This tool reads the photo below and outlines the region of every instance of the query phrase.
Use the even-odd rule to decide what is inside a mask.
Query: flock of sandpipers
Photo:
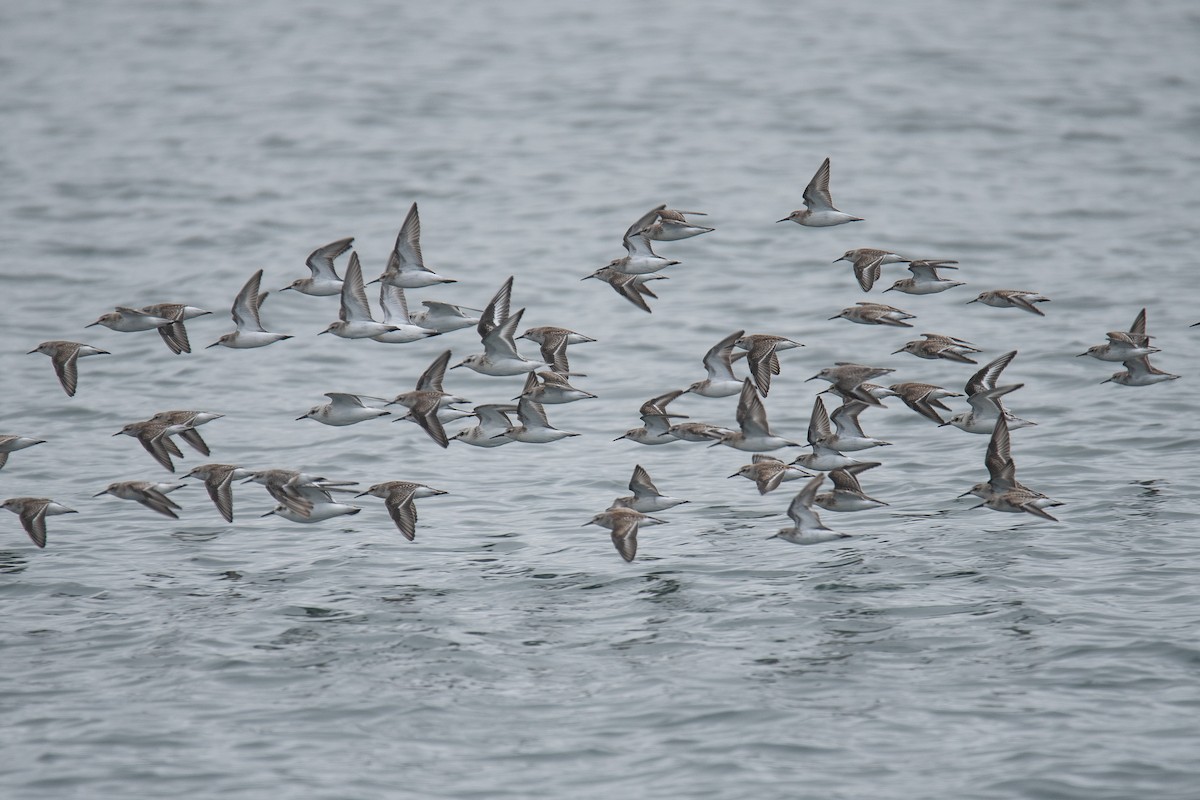
[[[998,382],[1018,352],[1005,353],[974,372],[961,393],[915,381],[884,386],[869,382],[895,370],[840,362],[812,376],[831,385],[815,398],[806,439],[811,451],[788,462],[764,453],[802,444],[772,434],[763,402],[781,368],[779,353],[804,345],[784,336],[737,330],[712,346],[703,357],[707,378],[646,400],[639,410],[643,425],[616,438],[650,446],[686,441],[723,445],[755,454],[733,477],[748,477],[764,495],[788,480],[807,479],[786,510],[793,524],[774,535],[791,543],[809,544],[848,536],[825,527],[814,508],[849,513],[887,505],[863,492],[859,475],[880,464],[846,455],[889,444],[864,433],[859,415],[892,396],[934,423],[990,436],[985,458],[988,479],[965,491],[983,500],[979,507],[1055,520],[1046,509],[1062,504],[1016,480],[1009,430],[1035,424],[1011,415],[1001,399],[1023,386]],[[340,318],[321,333],[400,344],[474,326],[484,350],[450,367],[451,351],[442,352],[420,377],[415,389],[390,399],[335,392],[300,418],[340,427],[392,414],[386,406],[399,405],[442,448],[454,441],[483,448],[519,442],[544,444],[577,434],[553,428],[544,407],[596,397],[571,385],[567,348],[593,339],[559,326],[531,328],[516,336],[525,309],[511,311],[513,277],[509,277],[482,310],[426,299],[420,312],[409,313],[405,291],[456,282],[424,266],[417,204],[411,205],[379,283],[382,321],[372,316],[358,255],[352,252],[341,278],[334,261],[352,247],[353,238],[340,239],[314,251],[306,261],[312,273],[284,288],[312,296],[340,296]],[[277,504],[270,512],[296,523],[314,523],[361,510],[334,498],[335,493],[354,493],[357,481],[339,481],[286,469],[252,470],[214,462],[193,468],[185,477],[201,479],[223,519],[233,522],[232,482],[238,480],[263,484]],[[607,282],[616,292],[646,313],[662,269],[680,263],[657,255],[650,243],[692,238],[713,231],[687,218],[704,214],[659,206],[639,218],[622,236],[627,254],[587,276]],[[629,562],[636,556],[638,527],[665,521],[652,515],[686,502],[660,493],[647,471],[638,464],[628,485],[631,492],[585,523],[606,527],[619,554]],[[859,248],[843,253],[864,293],[870,291],[888,264],[906,264],[911,276],[885,289],[916,296],[937,293],[963,284],[940,275],[957,261],[907,258],[881,249]],[[197,429],[222,414],[174,409],[125,426],[118,433],[136,438],[161,466],[174,473],[173,457],[182,457],[175,436],[207,457],[210,451]],[[1105,382],[1140,387],[1178,378],[1151,365],[1149,356],[1155,353],[1142,308],[1128,331],[1109,331],[1106,342],[1079,354],[1124,365]],[[119,307],[90,323],[121,332],[157,331],[173,354],[192,352],[184,322],[211,312],[185,304],[163,303],[136,308]],[[231,311],[236,328],[207,347],[257,348],[293,337],[266,330],[261,321],[263,270],[256,271],[237,294]],[[527,376],[516,403],[488,403],[469,410],[457,407],[467,401],[443,390],[445,372],[458,366],[491,376]],[[414,541],[417,521],[416,500],[446,493],[412,481],[382,481],[357,494],[380,497],[402,535]],[[778,221],[825,228],[862,220],[835,208],[829,191],[830,161],[826,158],[803,193],[805,207]],[[737,396],[736,429],[682,420],[667,407],[684,393],[710,398]],[[115,482],[99,493],[134,501],[173,519],[180,508],[168,495],[185,483],[148,481]],[[76,395],[79,358],[109,352],[77,341],[45,341],[29,352],[47,354],[66,394]],[[926,333],[894,352],[973,365],[980,348],[954,336]],[[35,546],[46,545],[46,516],[76,512],[49,498],[15,497],[1,505],[16,514]],[[861,324],[910,328],[914,315],[882,303],[860,302],[834,316]],[[1037,305],[1049,299],[1034,291],[996,288],[968,301],[1044,315]],[[11,453],[43,442],[37,438],[0,434],[0,468]],[[965,396],[971,409],[943,419],[946,398]],[[479,423],[448,436],[443,423],[470,416]],[[517,338],[538,344],[539,358],[526,358],[517,351]],[[842,404],[829,413],[820,395],[839,396]],[[749,375],[738,378],[733,365],[744,357]],[[819,493],[827,472],[833,490]]]

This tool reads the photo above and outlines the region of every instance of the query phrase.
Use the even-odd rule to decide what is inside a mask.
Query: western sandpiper
[[[1142,356],[1121,362],[1127,369],[1116,373],[1101,383],[1112,382],[1127,386],[1144,386],[1179,379],[1180,375],[1168,373],[1153,366],[1149,360],[1149,356]]]
[[[3,468],[7,461],[9,453],[24,449],[39,444],[44,443],[45,440],[36,439],[17,435],[0,435],[0,468]]]
[[[648,215],[645,215],[628,228],[621,239],[627,252],[626,256],[609,262],[606,267],[624,275],[644,275],[656,272],[668,266],[676,265],[682,262],[661,257],[654,253],[648,237],[643,231],[647,226],[646,219]]]
[[[998,308],[1017,308],[1041,316],[1046,316],[1034,303],[1049,302],[1048,298],[1036,292],[1021,290],[1003,289],[982,292],[974,299],[966,303],[968,304],[979,302]]]
[[[820,379],[831,383],[831,389],[826,391],[833,391],[845,399],[855,399],[873,406],[884,407],[881,401],[873,392],[861,389],[869,379],[895,372],[893,368],[880,368],[846,362],[835,362],[835,366],[823,369],[804,382]]]
[[[391,414],[392,413],[376,406],[387,404],[386,399],[347,393],[329,392],[324,395],[330,399],[329,403],[312,407],[307,413],[297,418],[297,420],[312,419],[323,424],[333,426],[345,426]]]
[[[870,406],[866,403],[858,400],[844,398],[842,404],[830,414],[830,419],[837,432],[826,441],[828,445],[841,452],[853,452],[881,446],[890,446],[888,442],[868,436],[864,433],[858,418],[861,413]]]
[[[807,433],[807,440],[812,449],[812,453],[802,455],[790,462],[809,470],[825,472],[862,463],[836,449],[832,442],[836,441],[833,435],[829,418],[822,399],[819,395],[814,399],[814,404]]]
[[[148,420],[128,424],[112,436],[125,435],[135,438],[152,457],[162,466],[170,472],[176,471],[170,456],[182,457],[182,453],[177,446],[167,435],[168,423]]]
[[[250,471],[235,465],[213,463],[198,466],[192,469],[185,477],[197,478],[203,481],[210,498],[224,519],[228,522],[233,522],[232,490],[231,485],[233,480],[239,480],[250,476]]]
[[[832,263],[847,261],[851,262],[856,279],[864,292],[870,291],[874,284],[880,278],[883,265],[894,263],[908,263],[907,259],[895,253],[875,248],[858,248],[847,251]]]
[[[527,443],[547,443],[570,437],[578,436],[578,433],[562,431],[551,426],[548,421],[544,408],[541,404],[526,398],[520,398],[517,407],[517,416],[520,424],[509,428],[503,435],[512,440]]]
[[[948,412],[954,411],[940,401],[945,398],[962,396],[962,394],[948,390],[936,385],[918,382],[905,382],[894,384],[889,387],[909,408],[939,425],[945,422],[937,409]]]
[[[371,337],[376,341],[387,343],[407,343],[427,338],[440,332],[414,323],[409,314],[404,289],[388,284],[381,284],[380,301],[384,323],[391,326],[393,330]]]
[[[259,269],[251,277],[236,296],[231,312],[236,331],[222,335],[216,342],[206,347],[222,346],[235,349],[245,349],[261,347],[283,340],[293,338],[291,335],[274,333],[266,331],[262,324],[260,314],[261,306],[268,294],[259,292],[263,270]]]
[[[760,495],[764,495],[778,487],[781,482],[813,477],[811,473],[765,454],[757,453],[752,456],[752,463],[743,466],[728,478],[744,477],[755,482]]]
[[[524,313],[524,309],[520,309],[500,325],[485,331],[485,320],[478,327],[485,353],[470,356],[452,368],[467,367],[481,374],[496,376],[518,375],[548,367],[546,362],[527,359],[518,353],[514,339],[514,334]]]
[[[880,462],[865,462],[831,471],[829,476],[834,486],[833,490],[815,495],[814,502],[826,510],[838,512],[855,512],[889,505],[867,495],[863,491],[857,476],[860,472],[880,466]]]
[[[703,359],[703,363],[708,375],[707,379],[693,383],[685,391],[705,397],[713,398],[731,396],[742,391],[743,381],[735,377],[732,370],[732,362],[733,350],[737,341],[744,335],[744,331],[738,330],[725,337],[708,350]]]
[[[798,492],[788,507],[787,513],[794,523],[791,527],[781,529],[770,538],[779,538],[794,544],[814,544],[844,538],[849,538],[849,534],[842,533],[831,530],[822,523],[819,516],[812,508],[816,498],[818,489],[825,478],[823,474],[814,477]]]
[[[503,435],[513,426],[507,415],[517,411],[516,405],[484,404],[475,407],[473,413],[480,423],[476,426],[462,430],[450,437],[450,441],[456,440],[473,446],[491,448],[511,443],[513,440]]]
[[[604,267],[580,280],[595,278],[606,282],[620,295],[624,297],[636,306],[648,313],[652,312],[645,298],[648,297],[657,299],[657,295],[644,283],[653,280],[665,280],[668,276],[655,274],[643,275],[630,275],[621,273],[609,267]]]
[[[957,261],[949,260],[925,260],[909,261],[908,268],[913,277],[896,281],[893,285],[884,291],[899,291],[907,294],[918,295],[937,293],[956,286],[964,285],[963,281],[956,281],[942,278],[938,273],[937,269],[956,269]]]
[[[993,510],[1012,513],[1024,512],[1052,521],[1058,521],[1043,509],[1063,505],[1021,484],[1016,478],[1015,463],[1011,455],[1011,441],[1006,420],[1001,416],[996,423],[985,456],[985,465],[989,473],[989,481],[977,484],[961,496],[972,494],[983,499],[984,503],[977,507],[986,507]]]
[[[1146,308],[1142,308],[1128,331],[1111,331],[1107,333],[1108,343],[1091,347],[1077,356],[1091,356],[1103,361],[1120,362],[1160,352],[1160,349],[1150,345],[1150,337],[1146,330]]]
[[[641,406],[639,411],[644,427],[629,430],[614,440],[627,439],[643,445],[662,445],[680,440],[670,433],[671,418],[686,418],[686,415],[672,414],[667,411],[667,406],[685,392],[685,390],[674,390],[647,400]]]
[[[724,434],[710,446],[715,446],[719,444],[750,452],[765,452],[789,446],[801,446],[795,442],[774,435],[770,429],[765,409],[752,380],[748,376],[743,382],[736,414],[736,419],[741,431]]]
[[[526,398],[544,404],[561,404],[584,399],[594,399],[596,395],[573,387],[562,374],[549,371],[529,372],[522,394],[512,400]],[[537,381],[540,377],[542,382]]]
[[[830,320],[841,318],[861,324],[874,325],[885,325],[910,328],[913,326],[904,320],[917,318],[909,313],[888,305],[868,302],[859,302],[853,307],[845,308]]]
[[[617,551],[626,562],[634,561],[638,545],[637,536],[640,524],[662,524],[666,521],[642,513],[633,509],[616,507],[596,515],[583,526],[596,525],[610,530],[612,543]]]
[[[996,386],[999,376],[1018,353],[1011,351],[986,364],[967,381],[965,389],[972,410],[953,415],[944,425],[951,425],[969,433],[990,435],[994,430],[996,422],[1002,415],[1011,429],[1030,426],[1036,424],[1013,416],[1004,408],[1001,398],[1025,385],[1019,384]]]
[[[339,337],[350,339],[370,338],[390,333],[396,330],[395,326],[377,322],[373,317],[366,294],[357,253],[352,253],[342,286],[339,319],[319,333],[331,333]]]
[[[332,481],[323,477],[288,469],[268,469],[255,471],[248,474],[243,483],[255,482],[263,485],[276,501],[290,512],[299,516],[308,516],[316,505],[334,504],[331,492],[354,492],[349,487],[357,485],[357,481]],[[329,516],[356,512],[341,510],[332,510]]]
[[[27,354],[41,353],[50,357],[54,369],[62,387],[68,396],[74,396],[77,388],[78,376],[77,360],[82,357],[111,353],[82,343],[60,340],[51,340],[40,344]]]
[[[410,319],[413,324],[440,333],[444,333],[478,325],[481,310],[437,301],[426,300],[421,302],[425,309],[412,313]]]
[[[457,403],[465,403],[470,402],[464,398],[446,393],[443,388],[444,376],[453,351],[447,349],[434,359],[418,379],[415,390],[397,395],[389,404],[400,404],[410,408],[427,403],[430,397],[435,398],[439,406],[447,406]]]
[[[565,328],[549,326],[543,326],[528,329],[516,339],[527,339],[538,344],[542,358],[545,362],[551,365],[551,371],[560,375],[567,376],[570,371],[566,351],[567,346],[596,340]]]
[[[373,485],[356,497],[369,495],[384,499],[386,508],[399,531],[410,542],[415,540],[417,517],[417,511],[414,500],[447,494],[447,492],[429,487],[423,484],[404,481],[391,481]]]
[[[301,513],[281,503],[270,511],[259,516],[265,517],[275,515],[294,523],[307,524],[320,522],[340,516],[357,514],[361,511],[360,507],[333,501],[322,501],[313,503],[307,513]]]
[[[805,208],[791,212],[788,216],[776,222],[792,221],[807,227],[825,227],[834,226],[863,219],[842,212],[835,208],[832,201],[829,187],[830,175],[830,159],[826,158],[804,190],[803,197]]]
[[[926,359],[943,359],[961,363],[977,364],[978,362],[970,358],[968,354],[983,352],[965,340],[934,333],[922,333],[924,339],[907,342],[903,347],[893,352],[893,354],[904,352]]]
[[[311,272],[311,277],[296,280],[280,291],[293,290],[312,296],[330,296],[340,294],[342,287],[342,279],[337,273],[334,260],[349,249],[354,241],[352,236],[328,244],[312,252],[305,261]]]
[[[629,490],[634,493],[630,496],[620,497],[614,500],[611,508],[627,508],[644,513],[650,513],[663,511],[689,501],[664,495],[656,488],[647,471],[640,465],[636,465],[628,485]]]
[[[780,374],[781,370],[777,352],[804,346],[800,343],[782,336],[767,334],[751,334],[742,336],[735,342],[735,346],[747,351],[746,358],[758,390],[764,398],[768,395],[772,376]]]
[[[210,455],[210,450],[196,428],[209,422],[222,418],[223,414],[212,412],[189,410],[170,410],[157,413],[150,418],[149,422],[162,423],[166,425],[165,433],[168,437],[177,435],[191,447],[204,456]]]
[[[191,353],[190,341],[185,327],[184,322],[198,317],[211,314],[212,312],[193,306],[171,303],[163,303],[144,306],[140,309],[141,312],[174,320],[169,326],[164,326],[157,329],[164,342],[173,353]]]
[[[39,548],[45,548],[47,539],[47,534],[45,517],[77,512],[47,498],[23,497],[14,497],[0,503],[0,507],[17,514],[24,529],[34,544]]]
[[[156,512],[178,520],[177,510],[181,510],[180,506],[168,498],[166,494],[187,485],[182,483],[165,483],[146,481],[124,481],[111,483],[106,489],[93,496],[98,497],[108,494],[118,498],[135,501]]]
[[[715,229],[697,225],[686,220],[686,215],[705,216],[705,212],[687,211],[666,208],[666,204],[661,204],[649,212],[639,221],[648,220],[639,231],[652,241],[674,241],[694,237]]]
[[[409,411],[392,422],[398,422],[407,420],[417,423],[433,441],[443,448],[447,448],[449,441],[440,412],[454,410],[451,406],[443,405],[444,397],[431,393],[427,393],[408,406]]]
[[[405,289],[421,288],[437,284],[457,282],[453,279],[446,278],[425,267],[421,251],[420,238],[421,232],[417,204],[414,201],[401,227],[384,273],[376,280]]]
[[[674,438],[685,441],[696,442],[712,442],[737,433],[728,428],[700,421],[690,421],[670,425],[668,432]]]

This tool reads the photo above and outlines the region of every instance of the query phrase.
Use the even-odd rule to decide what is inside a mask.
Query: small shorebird
[[[198,466],[192,469],[185,477],[197,478],[203,481],[210,498],[224,519],[228,522],[233,522],[232,481],[247,478],[251,472],[236,465],[211,463]]]
[[[904,352],[926,359],[943,359],[963,363],[977,364],[978,362],[970,358],[969,354],[983,352],[970,343],[957,338],[933,333],[923,333],[924,340],[915,340],[908,342],[901,348],[893,352],[893,354]]]
[[[751,334],[740,337],[735,343],[736,347],[746,350],[747,362],[759,392],[764,398],[768,395],[772,376],[780,374],[781,370],[777,352],[804,346],[800,343],[782,336],[767,334]]]
[[[788,216],[776,222],[792,221],[805,227],[829,227],[855,221],[862,221],[862,219],[839,211],[833,204],[829,187],[830,175],[830,160],[827,156],[812,178],[802,194],[805,208],[791,212]]]
[[[411,313],[410,321],[419,327],[441,333],[445,333],[465,328],[477,326],[480,317],[474,315],[482,314],[481,310],[437,301],[425,300],[421,302],[425,309]]]
[[[849,538],[849,534],[842,533],[831,530],[822,523],[819,516],[812,508],[816,498],[818,489],[825,478],[823,474],[814,477],[798,492],[789,506],[787,513],[794,523],[791,527],[781,529],[770,538],[779,538],[794,544],[814,544],[842,538]]]
[[[996,386],[999,376],[1018,353],[1014,350],[999,357],[978,370],[967,382],[964,389],[972,410],[953,415],[944,425],[951,425],[969,433],[990,435],[994,430],[996,422],[1002,415],[1010,429],[1030,426],[1036,424],[1013,416],[1004,408],[1001,397],[1021,388],[1024,384]]]
[[[565,438],[581,435],[577,433],[563,431],[555,428],[550,425],[543,406],[535,401],[523,398],[517,403],[517,416],[520,424],[512,427],[500,435],[515,441],[527,443],[548,443]]]
[[[629,490],[634,493],[630,496],[620,497],[614,500],[611,508],[629,508],[642,513],[649,513],[663,511],[689,501],[663,495],[657,488],[651,479],[647,471],[640,465],[636,465],[628,485]]]
[[[925,260],[908,261],[908,269],[913,277],[896,281],[890,288],[882,290],[886,292],[894,290],[913,295],[923,295],[941,292],[956,286],[964,285],[965,282],[945,279],[938,274],[937,269],[956,269],[957,261],[949,260]]]
[[[503,435],[513,426],[507,415],[517,411],[516,405],[484,404],[475,407],[472,414],[480,421],[478,425],[460,431],[448,439],[452,441],[457,440],[467,444],[480,447],[491,448],[511,443],[513,440]]]
[[[1141,356],[1121,362],[1127,369],[1116,373],[1101,383],[1112,382],[1127,386],[1143,386],[1178,379],[1180,375],[1168,373],[1153,366],[1149,360],[1149,356]]]
[[[164,342],[173,353],[191,353],[190,340],[183,322],[199,317],[213,313],[197,307],[182,304],[168,303],[163,303],[144,306],[138,310],[144,313],[171,319],[172,324],[157,329]]]
[[[348,393],[331,392],[324,395],[330,399],[329,403],[312,407],[308,412],[297,418],[297,420],[312,419],[328,426],[347,426],[392,413],[375,406],[387,403],[386,399]]]
[[[606,267],[625,275],[644,275],[656,272],[668,266],[676,265],[682,262],[661,257],[654,253],[648,237],[643,231],[652,219],[651,215],[658,216],[655,211],[642,217],[627,229],[622,239],[627,255],[609,262]]]
[[[711,446],[724,445],[745,451],[756,452],[769,451],[789,446],[801,446],[797,443],[774,435],[770,429],[765,409],[752,381],[748,376],[743,382],[736,414],[736,419],[741,431],[722,434]]]
[[[795,458],[791,463],[809,470],[825,472],[862,463],[844,454],[832,444],[837,441],[833,435],[829,418],[822,400],[819,395],[814,400],[814,404],[807,433],[807,440],[813,451]]]
[[[398,329],[394,326],[376,321],[373,317],[366,294],[357,253],[352,253],[343,283],[340,298],[339,320],[331,324],[320,333],[330,333],[341,338],[354,339],[372,338],[392,333]]]
[[[685,211],[667,208],[665,204],[661,204],[642,217],[639,223],[648,220],[639,231],[649,239],[655,241],[674,241],[694,237],[715,229],[697,225],[686,220],[686,215],[706,216],[705,212]]]
[[[614,440],[626,439],[644,445],[658,445],[667,444],[680,440],[671,431],[671,418],[686,418],[686,415],[668,413],[666,409],[670,402],[684,394],[686,390],[675,390],[650,399],[641,405],[639,412],[644,427],[629,430]]]
[[[37,445],[46,441],[32,438],[15,435],[0,435],[0,468],[3,468],[7,461],[9,453],[13,452]]]
[[[760,495],[764,495],[777,488],[782,482],[813,477],[811,473],[765,454],[757,453],[752,456],[752,463],[743,466],[728,478],[744,477],[755,482]]]
[[[179,519],[175,511],[182,508],[165,495],[188,484],[180,483],[163,483],[147,481],[124,481],[110,484],[106,489],[93,496],[98,497],[108,494],[118,498],[135,501],[156,512],[174,519]]]
[[[658,297],[645,283],[652,280],[666,280],[668,276],[656,274],[640,275],[632,275],[624,274],[610,267],[602,267],[581,280],[596,278],[609,284],[616,292],[647,313],[653,313],[645,298],[648,297],[656,299]]]
[[[869,292],[875,283],[880,278],[883,265],[894,263],[905,263],[909,261],[898,254],[875,248],[858,248],[847,251],[839,258],[832,262],[848,261],[852,263],[854,274],[860,286],[864,292]]]
[[[1106,334],[1108,343],[1091,347],[1077,356],[1091,356],[1103,361],[1122,362],[1159,352],[1161,350],[1150,345],[1151,336],[1146,333],[1146,308],[1142,308],[1128,331],[1111,331]]]
[[[342,287],[342,278],[337,274],[334,260],[349,249],[354,241],[352,236],[328,244],[312,252],[305,261],[311,272],[311,277],[297,279],[280,291],[293,290],[311,296],[330,296],[340,294]]]
[[[525,385],[520,395],[512,400],[523,398],[532,400],[542,404],[561,404],[584,399],[594,399],[596,395],[573,387],[562,374],[549,371],[529,372]]]
[[[430,398],[436,401],[439,407],[445,407],[457,403],[470,402],[464,398],[446,393],[443,389],[445,373],[453,351],[447,350],[437,356],[420,376],[414,390],[397,395],[389,404],[400,404],[412,409],[430,402]]]
[[[982,292],[975,299],[966,302],[968,304],[979,302],[998,308],[1018,308],[1039,316],[1046,316],[1034,303],[1049,302],[1048,298],[1036,292],[1021,290],[1003,289]]]
[[[42,548],[46,547],[47,535],[45,517],[78,512],[59,504],[48,498],[22,497],[6,499],[0,507],[17,514],[24,529],[37,548]]]
[[[135,438],[152,457],[163,467],[171,472],[176,471],[170,456],[182,457],[182,453],[177,446],[168,436],[168,428],[174,427],[165,422],[149,420],[127,424],[113,436],[126,435]]]
[[[825,368],[804,382],[820,379],[827,381],[831,384],[830,390],[845,399],[858,400],[872,406],[883,407],[883,404],[874,391],[869,391],[864,388],[870,386],[877,389],[881,388],[864,382],[896,371],[891,368],[880,368],[846,362],[836,362],[834,367]]]
[[[415,540],[417,517],[415,500],[447,494],[445,491],[432,488],[422,484],[404,481],[390,481],[374,485],[355,497],[369,495],[384,499],[386,508],[401,534],[410,542]]]
[[[842,318],[861,324],[874,325],[884,325],[909,328],[913,326],[904,320],[917,318],[909,313],[888,305],[868,302],[858,302],[855,306],[846,308],[834,316],[828,319],[832,320]]]
[[[76,393],[78,378],[77,360],[82,357],[111,353],[86,344],[61,340],[44,341],[27,354],[41,353],[50,357],[54,369],[62,387],[68,396],[73,397]]]
[[[986,452],[985,465],[989,472],[989,481],[976,485],[962,495],[972,494],[983,499],[984,503],[974,508],[986,507],[992,510],[1013,513],[1023,512],[1052,521],[1059,521],[1045,511],[1046,507],[1062,506],[1061,502],[1054,501],[1044,495],[1021,484],[1016,478],[1016,468],[1011,453],[1011,441],[1006,420],[1001,416],[997,421]]]
[[[889,446],[891,443],[865,435],[858,418],[869,405],[861,401],[844,398],[842,404],[830,414],[830,421],[836,429],[836,434],[826,440],[828,445],[843,453],[858,451],[880,446]]]
[[[880,462],[864,462],[858,464],[831,471],[829,476],[834,485],[833,490],[815,495],[814,502],[826,510],[838,512],[853,512],[877,508],[888,504],[866,495],[862,490],[857,474],[880,465]]]
[[[421,250],[420,239],[421,231],[417,205],[414,201],[401,227],[384,273],[372,283],[378,281],[405,289],[421,288],[437,284],[457,282],[455,280],[443,277],[425,267]]]
[[[961,393],[953,392],[932,384],[916,382],[896,383],[889,387],[912,410],[941,426],[945,421],[939,413],[938,409],[949,412],[954,411],[940,401],[945,398],[962,396]]]
[[[610,530],[612,543],[617,551],[626,562],[634,561],[638,546],[637,535],[640,524],[661,524],[667,521],[650,516],[629,508],[616,507],[596,515],[583,526],[595,524]]]
[[[407,343],[424,339],[438,334],[438,331],[418,325],[410,318],[404,290],[389,284],[381,284],[380,303],[384,323],[394,329],[374,336],[371,339],[384,343]]]
[[[291,335],[274,333],[266,331],[261,322],[261,305],[269,293],[259,291],[263,270],[259,269],[250,278],[236,296],[231,312],[236,331],[222,335],[216,342],[206,347],[222,346],[235,349],[245,349],[261,347],[283,340],[293,338]]]
[[[724,338],[708,350],[703,359],[703,364],[709,376],[704,380],[693,383],[685,391],[705,397],[713,398],[731,396],[742,391],[743,381],[735,377],[732,370],[732,357],[735,344],[744,334],[744,330],[738,330]]]

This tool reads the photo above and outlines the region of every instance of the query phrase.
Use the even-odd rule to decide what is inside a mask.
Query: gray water
[[[0,430],[49,440],[13,456],[0,475],[0,496],[50,496],[80,513],[51,519],[49,547],[36,551],[9,515],[1,515],[0,792],[5,798],[194,797],[259,798],[1193,798],[1200,796],[1197,419],[1196,217],[1200,216],[1200,15],[1191,2],[874,3],[163,3],[10,3],[1,8],[2,68]],[[862,417],[868,432],[893,442],[863,485],[889,508],[824,518],[852,539],[805,548],[770,539],[799,483],[760,498],[750,482],[726,480],[749,455],[684,443],[654,448],[610,440],[635,425],[642,400],[702,378],[703,351],[735,328],[788,335],[808,345],[786,353],[766,405],[776,431],[802,440],[817,385],[803,380],[838,359],[895,367],[894,377],[961,389],[973,367],[890,354],[909,334],[827,319],[863,297],[839,253],[863,245],[961,261],[961,289],[890,301],[918,315],[916,329],[964,336],[993,356],[1020,350],[1005,379],[1025,383],[1008,406],[1039,425],[1012,435],[1020,479],[1064,502],[1060,524],[975,509],[955,496],[981,479],[987,438],[933,426],[896,402]],[[411,202],[420,202],[426,263],[459,283],[409,294],[480,307],[510,273],[528,325],[565,325],[599,340],[571,349],[578,384],[601,399],[547,408],[553,424],[583,435],[550,445],[438,449],[415,425],[374,421],[343,429],[294,420],[331,390],[393,396],[446,347],[459,359],[481,349],[471,329],[405,346],[315,336],[336,317],[336,299],[273,293],[263,309],[268,327],[297,337],[261,350],[202,349],[228,329],[231,298],[256,268],[274,290],[305,274],[304,257],[319,244],[353,235],[368,278],[378,273]],[[184,510],[178,523],[97,492],[114,480],[170,478],[119,427],[171,407],[226,413],[203,430],[214,458],[188,453],[178,474],[205,460],[297,469],[368,483],[407,478],[450,492],[422,502],[416,543],[403,541],[378,500],[363,497],[361,514],[307,527],[260,515],[273,505],[259,486],[236,487],[234,525],[224,525],[199,485],[174,493]],[[715,233],[657,248],[679,260],[648,316],[585,275],[618,255],[624,227],[656,203],[706,211]],[[602,529],[579,527],[624,490],[637,462],[670,494],[692,500],[643,533],[637,561],[622,563]],[[1072,356],[1128,324],[1147,305],[1158,364],[1184,379],[1141,389],[1099,383],[1120,366]],[[156,336],[82,327],[115,305],[184,301],[216,312],[189,324],[195,353],[172,357]],[[824,156],[832,157],[834,202],[868,221],[819,231],[781,224]],[[66,398],[36,343],[64,337],[113,351],[81,362],[79,395]],[[1052,298],[1043,317],[964,303],[986,288],[1035,289]],[[522,382],[453,371],[447,387],[477,402],[507,401]],[[682,398],[673,408],[696,419],[732,424],[735,399]]]

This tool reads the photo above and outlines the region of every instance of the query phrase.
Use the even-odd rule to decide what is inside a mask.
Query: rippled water
[[[2,208],[6,226],[0,323],[1,430],[49,440],[12,457],[0,476],[2,496],[49,495],[81,513],[50,519],[50,546],[38,552],[4,514],[0,783],[5,797],[462,797],[1193,798],[1197,790],[1198,471],[1196,286],[1200,17],[1190,3],[598,4],[30,3],[4,6]],[[972,368],[892,354],[907,334],[826,319],[862,297],[839,253],[862,245],[960,261],[965,288],[892,302],[919,315],[918,328],[966,337],[992,356],[1020,350],[1006,377],[1026,384],[1009,406],[1040,425],[1013,433],[1021,480],[1064,501],[1061,525],[969,509],[953,497],[984,476],[986,438],[935,427],[898,404],[863,416],[868,432],[894,442],[863,485],[889,509],[825,517],[853,539],[805,548],[772,540],[796,483],[764,497],[727,475],[749,459],[731,449],[613,443],[648,397],[702,378],[702,352],[735,328],[791,335],[808,347],[787,352],[766,407],[779,433],[803,438],[819,368],[844,359],[895,367],[895,377],[960,388]],[[293,420],[331,391],[397,394],[445,347],[464,357],[480,347],[470,330],[416,344],[389,346],[314,336],[336,317],[335,299],[272,294],[266,324],[297,338],[260,351],[201,350],[231,326],[225,309],[254,269],[276,290],[304,273],[303,258],[318,244],[352,235],[370,277],[379,271],[409,203],[420,202],[427,263],[460,283],[409,295],[480,306],[510,273],[528,324],[563,324],[600,340],[571,350],[597,400],[548,408],[552,423],[584,435],[551,445],[437,449],[414,425],[374,422],[338,429]],[[236,524],[224,526],[199,486],[179,490],[180,522],[96,493],[113,480],[168,477],[118,428],[167,408],[203,408],[228,415],[203,429],[218,461],[309,470],[364,482],[415,479],[450,492],[421,503],[417,543],[404,542],[374,498],[358,516],[308,527],[260,516],[272,504],[257,486],[235,491]],[[584,275],[620,254],[619,233],[645,209],[662,202],[708,211],[714,234],[657,248],[680,260],[647,316]],[[693,500],[644,533],[637,562],[622,563],[602,530],[579,527],[623,489],[636,462],[668,493]],[[1164,368],[1185,379],[1142,389],[1098,384],[1118,366],[1072,357],[1145,307]],[[155,336],[82,328],[112,306],[182,300],[217,312],[189,324],[196,353],[173,358]],[[832,156],[834,202],[868,221],[821,231],[780,224],[823,157]],[[35,344],[77,338],[114,353],[81,362],[79,396],[67,399]],[[1033,288],[1051,297],[1046,318],[964,303],[984,288]],[[476,402],[507,400],[522,382],[455,372],[447,384]],[[695,419],[732,423],[734,401],[685,397],[675,407]]]

